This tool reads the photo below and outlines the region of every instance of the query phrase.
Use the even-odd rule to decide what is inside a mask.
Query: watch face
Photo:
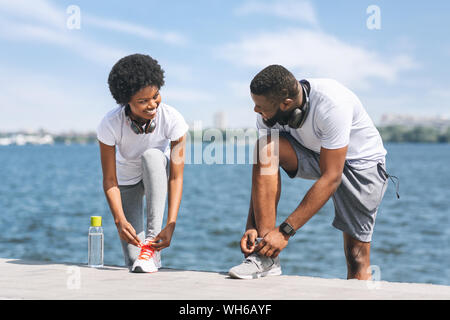
[[[280,228],[282,232],[288,235],[291,235],[295,233],[294,230],[288,223],[284,222],[283,224],[282,222],[281,228]]]

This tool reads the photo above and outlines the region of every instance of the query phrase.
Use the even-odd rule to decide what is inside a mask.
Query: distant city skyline
[[[450,127],[450,117],[443,115],[418,116],[414,114],[406,114],[386,113],[381,115],[380,120],[374,124],[377,126],[401,125],[410,126],[422,126]],[[241,127],[230,126],[228,122],[228,116],[223,111],[214,113],[213,118],[210,122],[204,123],[200,120],[196,121],[187,121],[190,130],[214,128],[222,130],[231,129],[241,129],[256,128],[256,118],[255,120],[255,124]],[[24,129],[20,128],[15,128],[8,130],[0,127],[0,136],[3,135],[13,133],[38,134],[45,135],[49,133],[58,135],[65,134],[85,134],[96,133],[96,127],[79,130],[71,128],[64,128],[61,130],[50,130],[43,127],[38,128],[28,128]]]
[[[378,127],[395,126],[417,127],[415,126],[432,127],[442,129],[450,128],[450,117],[443,115],[439,115],[419,116],[415,114],[407,114],[385,113],[381,115],[380,120],[374,124]],[[64,129],[59,131],[51,130],[44,128],[30,128],[26,129],[20,129],[6,130],[0,129],[0,138],[5,135],[16,134],[35,135],[48,139],[47,135],[50,134],[67,136],[76,135],[80,135],[82,136],[96,134],[95,128],[84,130]],[[237,127],[229,126],[227,116],[222,110],[213,114],[212,125],[205,124],[201,121],[188,122],[189,130],[194,130],[221,129],[219,130],[248,129],[255,128],[256,126]],[[29,138],[32,140],[35,138]]]
[[[190,2],[180,0],[152,2],[144,1],[113,2],[80,0],[75,3],[68,0],[0,0],[0,112],[0,131],[35,130],[42,129],[52,132],[81,132],[94,131],[102,117],[117,105],[109,93],[107,78],[112,65],[123,56],[138,52],[150,55],[159,61],[165,71],[166,83],[161,92],[164,102],[176,108],[189,123],[201,121],[205,127],[216,126],[215,115],[222,114],[228,128],[255,127],[255,115],[249,91],[249,83],[256,73],[269,64],[282,64],[298,78],[335,78],[357,94],[373,121],[378,125],[384,113],[413,114],[422,118],[430,115],[450,117],[450,83],[448,79],[450,53],[449,22],[450,1],[434,0],[432,6],[421,2],[380,0],[376,1],[356,0],[332,3],[327,0],[269,0],[219,1],[201,0]],[[380,15],[372,14],[375,6]]]

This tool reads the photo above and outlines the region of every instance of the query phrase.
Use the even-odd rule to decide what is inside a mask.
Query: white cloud
[[[66,26],[66,21],[69,16],[64,8],[59,8],[44,0],[28,1],[21,0],[13,1],[0,0],[0,37],[14,41],[19,41],[23,40],[41,42],[66,48],[87,59],[105,65],[110,65],[129,52],[109,45],[103,44],[97,40],[91,40],[78,30],[69,30]],[[184,45],[188,41],[180,34],[173,32],[161,32],[142,26],[118,20],[106,19],[88,15],[81,10],[81,30],[89,25],[113,31],[131,34],[149,40],[155,40],[175,45]]]
[[[13,1],[5,0],[0,0],[0,13],[2,12],[20,19],[26,19],[27,22],[37,22],[60,28],[64,28],[66,25],[66,21],[65,10],[59,10],[47,1],[43,0],[35,0],[31,1],[27,0],[17,0]]]
[[[17,23],[3,19],[0,22],[0,37],[13,41],[34,41],[54,45],[65,48],[78,55],[102,65],[109,66],[128,53],[124,50],[99,43],[81,36],[69,30],[50,28],[46,26],[35,25],[26,23]]]
[[[349,44],[321,31],[293,28],[274,32],[267,32],[256,35],[243,37],[239,42],[225,44],[218,48],[216,52],[218,56],[237,65],[255,68],[262,68],[271,64],[280,64],[291,70],[295,74],[313,77],[331,77],[355,88],[369,88],[371,79],[378,79],[392,83],[397,79],[399,72],[417,67],[415,61],[407,55],[399,55],[392,57],[384,57],[377,53],[358,46]]]
[[[309,1],[299,0],[287,0],[261,1],[251,0],[245,2],[235,10],[236,14],[241,15],[258,14],[269,15],[307,23],[316,26],[318,22],[315,10]]]
[[[20,70],[20,66],[4,68],[0,76],[0,85],[3,89],[0,93],[0,106],[4,120],[1,124],[3,130],[30,129],[44,128],[55,131],[70,130],[94,130],[104,113],[116,105],[105,87],[106,80],[100,84],[88,85],[83,81],[72,79],[65,74],[50,75],[28,70]],[[149,28],[117,20],[110,20],[89,16],[81,10],[81,30],[69,30],[66,25],[67,14],[65,8],[59,8],[47,1],[38,0],[33,2],[20,0],[14,2],[0,1],[0,38],[12,43],[29,42],[63,48],[69,52],[88,60],[93,61],[103,67],[110,68],[119,58],[132,53],[115,45],[110,45],[88,36],[84,29],[91,25],[116,32],[131,34],[141,38],[179,45],[186,43],[185,39],[177,33],[157,32]],[[176,102],[211,101],[211,95],[193,90],[167,89],[167,97]],[[163,65],[175,79],[186,79],[192,77],[190,68],[184,65],[167,62]],[[13,123],[5,119],[14,119]]]
[[[83,15],[83,24],[87,24],[89,26],[93,26],[113,31],[116,31],[133,35],[144,39],[153,40],[158,40],[168,44],[177,45],[184,45],[188,42],[187,38],[180,34],[176,32],[168,32],[160,31],[143,26],[119,20],[107,19],[90,15]]]

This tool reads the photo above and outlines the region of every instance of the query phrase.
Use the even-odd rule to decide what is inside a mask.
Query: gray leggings
[[[151,148],[145,151],[141,157],[141,161],[143,176],[142,180],[138,183],[133,185],[123,185],[119,186],[124,214],[128,222],[132,225],[141,241],[152,239],[158,235],[161,230],[163,219],[168,186],[169,161],[164,153],[160,150]],[[126,242],[121,240],[125,260],[125,264],[129,267],[133,265],[140,252],[139,248]],[[143,197],[145,195],[146,203],[147,223],[144,231],[144,224]]]

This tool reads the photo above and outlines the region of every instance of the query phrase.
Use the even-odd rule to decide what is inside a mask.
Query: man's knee
[[[274,137],[271,135],[266,135],[259,138],[258,139],[255,146],[254,155],[256,159],[256,164],[264,165],[269,162],[271,158],[278,158],[279,150],[279,144],[278,137]]]
[[[272,175],[278,173],[279,162],[279,158],[278,154],[279,150],[278,140],[276,136],[275,138],[271,135],[267,135],[259,138],[256,143],[254,149],[253,162],[261,175]]]
[[[254,155],[256,164],[260,167],[270,169],[275,172],[280,167],[287,171],[297,171],[297,156],[295,151],[287,138],[280,136],[277,134],[264,136],[259,138],[255,146],[255,151]]]

